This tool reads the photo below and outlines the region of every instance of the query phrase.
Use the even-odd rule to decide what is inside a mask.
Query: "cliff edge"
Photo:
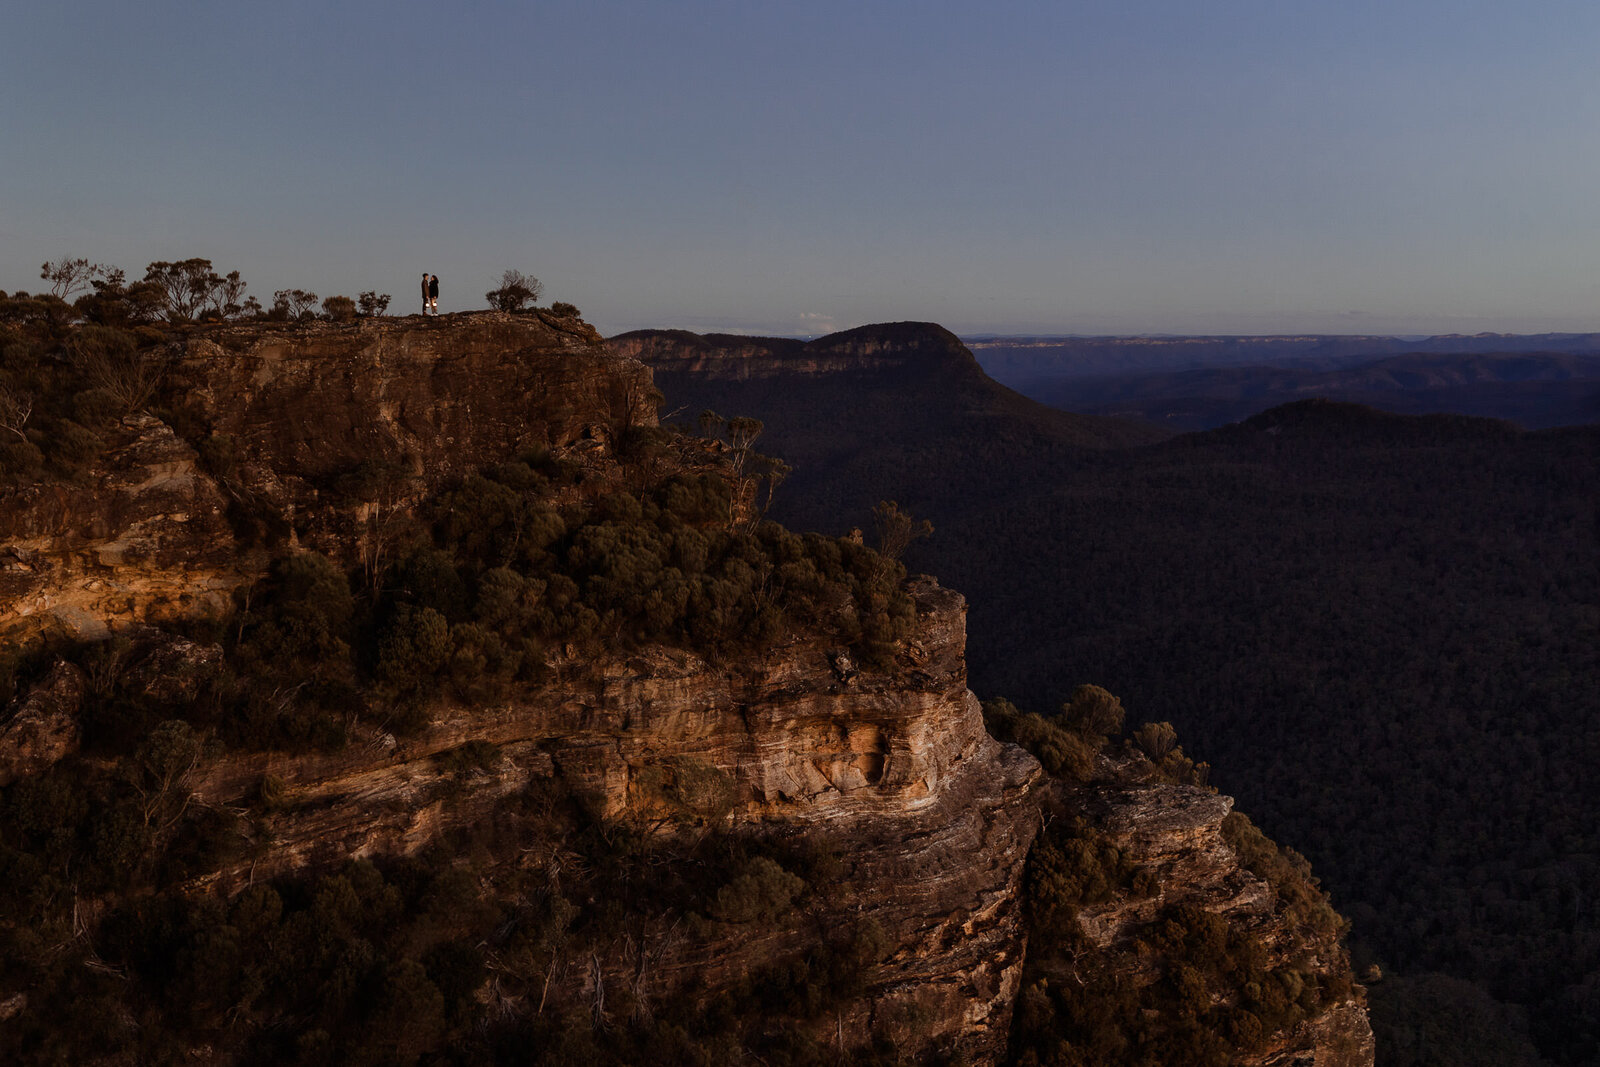
[[[759,467],[744,442],[689,437],[658,427],[650,372],[576,322],[543,313],[201,328],[136,357],[157,379],[146,405],[100,424],[103,450],[76,478],[13,485],[1,498],[0,619],[13,698],[0,720],[0,868],[6,876],[0,1048],[86,1060],[436,1062],[446,1047],[474,1061],[837,1062],[1030,1060],[1014,1015],[1040,987],[1034,848],[1043,821],[1085,820],[1147,874],[1125,904],[1077,902],[1066,930],[1154,984],[1166,978],[1138,942],[1172,903],[1197,894],[1256,941],[1289,945],[1262,973],[1334,976],[1229,1046],[1261,1050],[1226,1062],[1355,1064],[1360,998],[1323,996],[1349,970],[1334,940],[1310,956],[1263,882],[1240,873],[1238,851],[1218,841],[1226,798],[1127,786],[1149,770],[1135,757],[1078,786],[988,732],[965,672],[965,601],[855,541],[789,532],[760,518]],[[899,343],[865,333],[844,347],[866,359]],[[1173,858],[1201,851],[1210,873]]]

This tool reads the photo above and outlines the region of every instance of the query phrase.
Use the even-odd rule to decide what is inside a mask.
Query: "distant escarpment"
[[[932,512],[935,498],[924,486],[965,499],[980,507],[1000,503],[998,472],[1044,469],[1092,452],[1150,444],[1167,438],[1167,431],[1135,422],[1070,414],[1034,402],[989,378],[957,336],[932,323],[909,322],[866,326],[806,342],[665,331],[637,331],[608,339],[613,351],[644,361],[665,397],[664,417],[691,423],[701,411],[754,416],[765,426],[758,446],[794,468],[774,515],[792,525],[836,530],[864,524],[873,502],[895,498],[920,515]]]
[[[13,1062],[679,1063],[1136,1062],[1180,1034],[1183,1062],[1365,1064],[1365,1018],[1324,899],[1271,842],[1227,834],[1228,805],[1171,744],[1117,742],[1103,724],[988,713],[967,689],[965,600],[854,539],[791,532],[761,516],[775,470],[750,453],[748,434],[697,437],[658,426],[651,374],[572,318],[540,313],[149,331],[138,339],[15,331],[34,361],[5,371],[34,391],[45,417],[93,435],[72,455],[30,438],[1,497],[5,707],[0,738],[0,1052]],[[866,335],[831,350],[898,360],[906,339]],[[134,404],[88,396],[134,377]],[[77,358],[92,340],[109,365]],[[1084,1000],[1106,978],[1113,1000]],[[1199,959],[1214,940],[1226,964]]]
[[[1131,422],[1069,415],[1029,400],[992,380],[956,335],[933,323],[906,322],[865,326],[808,341],[650,330],[635,331],[608,339],[613,350],[646,363],[668,398],[692,388],[696,400],[718,401],[730,414],[773,408],[766,400],[778,389],[801,411],[807,400],[818,400],[809,424],[800,418],[768,421],[768,434],[785,439],[795,434],[819,437],[831,422],[853,418],[872,419],[882,424],[875,435],[886,443],[914,420],[924,427],[958,435],[995,435],[1012,439],[1029,436],[1089,448],[1117,447],[1161,440],[1167,433]]]
[[[862,327],[811,341],[718,334],[699,335],[686,331],[640,330],[611,339],[614,349],[647,363],[657,375],[691,374],[702,380],[750,381],[778,377],[865,374],[928,379],[983,378],[977,363],[955,335],[932,323],[903,322]]]

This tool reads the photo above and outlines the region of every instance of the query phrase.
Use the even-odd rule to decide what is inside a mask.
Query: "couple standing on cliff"
[[[437,316],[437,301],[439,293],[439,282],[437,276],[424,272],[422,276],[421,289],[424,315],[432,314]]]

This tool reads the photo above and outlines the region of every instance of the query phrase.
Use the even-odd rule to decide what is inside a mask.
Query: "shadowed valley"
[[[1402,976],[1372,987],[1381,1063],[1419,1063],[1442,1050],[1451,1063],[1521,1062],[1590,1063],[1600,1030],[1600,904],[1584,889],[1597,874],[1592,764],[1599,755],[1600,631],[1600,428],[1523,431],[1511,423],[1449,415],[1407,417],[1316,399],[1280,407],[1223,429],[1121,448],[1085,447],[1082,438],[949,432],[947,421],[916,418],[928,392],[947,408],[982,404],[999,386],[968,380],[958,389],[911,383],[904,394],[846,366],[813,374],[797,356],[788,382],[741,383],[736,367],[753,342],[698,342],[699,373],[660,357],[633,333],[616,341],[651,362],[670,409],[713,405],[763,420],[762,447],[796,468],[772,512],[788,523],[837,531],[870,524],[873,502],[891,497],[935,528],[907,557],[967,592],[973,621],[969,656],[974,687],[1036,708],[1083,681],[1116,691],[1136,716],[1170,718],[1191,753],[1275,835],[1302,848],[1353,923],[1357,962]],[[906,365],[953,365],[962,358],[941,331],[894,328]],[[810,426],[828,420],[852,441],[872,442],[880,462],[852,461],[848,443],[813,450]],[[1488,1012],[1465,1006],[1486,995],[1513,1008]],[[1493,1018],[1481,1036],[1458,1021]],[[1433,1010],[1452,994],[1461,1010]]]

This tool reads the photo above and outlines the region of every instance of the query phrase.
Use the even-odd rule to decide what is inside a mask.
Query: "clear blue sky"
[[[394,310],[415,311],[414,279],[427,269],[442,277],[444,311],[475,307],[506,266],[533,273],[608,333],[646,325],[811,334],[872,321],[931,318],[962,332],[1383,332],[1600,330],[1600,5],[1589,2],[1436,0],[1096,0],[1092,2],[729,2],[280,3],[59,1],[9,5],[0,37],[0,290],[37,289],[41,260],[81,255],[141,273],[147,261],[201,255],[242,274],[261,299],[287,286],[352,295],[368,287],[395,294]]]

